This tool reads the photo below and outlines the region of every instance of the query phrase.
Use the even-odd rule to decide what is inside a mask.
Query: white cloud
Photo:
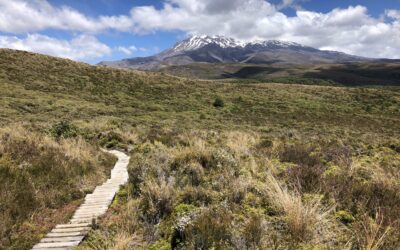
[[[278,10],[288,8],[292,8],[297,10],[301,10],[303,9],[299,2],[303,2],[308,0],[282,0],[282,2],[276,6]]]
[[[388,17],[395,19],[400,20],[400,10],[388,9],[390,10],[386,10],[385,13]]]
[[[275,5],[263,0],[164,0],[164,5],[159,9],[152,6],[142,6],[131,8],[129,15],[88,17],[78,11],[68,7],[54,7],[45,0],[0,0],[0,32],[18,33],[37,32],[49,29],[56,29],[93,34],[112,30],[122,32],[131,32],[135,34],[153,33],[159,31],[180,31],[190,34],[224,35],[243,40],[264,39],[274,39],[287,40],[318,48],[335,50],[363,56],[374,57],[400,58],[400,10],[387,10],[384,14],[387,18],[375,18],[369,15],[367,7],[359,6],[353,6],[343,9],[335,9],[327,13],[322,13],[304,10],[296,7],[298,3],[306,0],[282,0],[281,4]],[[297,9],[296,15],[292,17],[287,16],[279,10],[286,7],[291,7]],[[114,50],[127,54],[134,53],[132,49],[122,47]],[[61,41],[53,39],[56,44]]]
[[[157,9],[152,6],[136,7],[131,10],[131,18],[133,22],[133,30],[138,33],[179,30],[192,34],[224,35],[244,40],[263,39],[276,39],[293,41],[318,48],[336,50],[358,55],[372,57],[400,58],[400,23],[398,19],[399,11],[394,10],[387,11],[386,15],[395,20],[385,21],[380,18],[374,18],[369,15],[367,7],[359,6],[353,6],[343,9],[335,9],[327,13],[321,13],[312,11],[298,10],[295,17],[289,17],[278,10],[280,8],[262,0],[248,0],[238,1],[220,0],[216,1],[208,0],[168,0],[161,9]],[[220,11],[211,11],[209,6],[217,4],[214,2],[218,2],[217,6],[227,5],[227,8],[216,8]],[[294,1],[282,1],[286,5],[294,4]]]
[[[29,34],[24,38],[19,38],[15,36],[0,36],[0,47],[34,52],[76,60],[87,60],[99,58],[111,54],[112,50],[106,45],[98,41],[94,36],[82,35],[76,37],[69,41],[57,39],[38,34]]]
[[[121,46],[120,46],[115,49],[115,50],[119,52],[121,52],[127,55],[131,55],[132,54],[139,49],[134,46],[125,47]]]
[[[24,0],[0,0],[0,31],[12,33],[34,32],[50,28],[65,30],[87,31],[94,32],[102,29],[102,24],[89,18],[77,11],[66,6],[60,8],[56,8],[51,5],[45,0],[32,0],[28,1]]]

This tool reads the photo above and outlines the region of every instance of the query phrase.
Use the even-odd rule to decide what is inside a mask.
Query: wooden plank
[[[85,203],[88,203],[98,201],[104,201],[102,202],[108,201],[113,199],[115,195],[111,196],[113,197],[106,197],[102,196],[104,197],[99,196],[95,197],[90,197],[86,199],[85,198]]]
[[[90,207],[99,206],[108,207],[107,204],[104,204],[97,201],[86,201],[85,203],[80,206],[81,207],[88,207],[92,206]]]
[[[97,209],[90,208],[92,209],[85,209],[87,210],[81,209],[83,210],[78,210],[75,212],[75,216],[77,214],[92,214],[103,213],[107,211],[107,209],[100,208],[102,209],[96,208]]]
[[[92,218],[81,218],[77,219],[73,219],[69,220],[73,223],[78,222],[91,222],[92,220]]]
[[[74,215],[72,218],[72,220],[84,218],[91,218],[98,219],[96,218],[100,217],[100,215],[86,214],[87,215],[83,214],[81,215]]]
[[[106,210],[101,210],[103,211],[87,211],[77,212],[73,215],[75,216],[90,215],[94,215],[96,216],[101,215],[106,213]]]
[[[101,204],[99,205],[103,204],[105,205],[111,203],[113,199],[92,199],[94,200],[90,200],[86,201],[85,205],[97,205]]]
[[[93,214],[95,213],[79,214],[75,214],[72,218],[72,219],[83,218],[87,217],[87,218],[91,217],[89,218],[97,218],[102,216],[106,213],[104,212],[100,213],[97,213]]]
[[[115,193],[120,189],[116,187],[101,187],[103,188],[94,191],[94,193],[99,193],[97,192],[103,193],[101,192],[106,192],[106,191],[111,193]]]
[[[103,212],[107,211],[107,208],[103,208],[99,207],[99,208],[92,207],[90,208],[82,208],[76,211],[75,214],[80,213],[89,213],[95,211],[95,212],[98,211],[103,211]]]
[[[88,227],[78,227],[74,228],[56,228],[51,231],[53,233],[59,233],[76,232],[81,232],[88,231],[92,228]]]
[[[45,243],[39,243],[34,247],[39,248],[52,248],[59,247],[57,248],[64,247],[73,247],[79,245],[80,241],[71,241],[69,242],[63,242]]]
[[[102,201],[96,200],[91,200],[93,201],[88,201],[83,205],[86,206],[97,206],[95,205],[99,206],[100,205],[107,206],[113,201],[111,200]]]
[[[106,200],[113,199],[113,197],[114,197],[116,193],[111,193],[113,194],[103,195],[95,195],[87,197],[84,199],[87,201],[89,200],[102,199]]]
[[[112,189],[114,188],[107,187],[103,189],[100,189],[96,190],[91,194],[89,195],[100,194],[110,194],[115,192],[113,191],[117,191]]]
[[[83,207],[81,208],[75,211],[77,212],[74,213],[85,212],[94,212],[105,211],[109,208],[107,207],[86,207],[88,208]]]
[[[68,228],[83,227],[88,227],[92,224],[86,223],[80,223],[78,224],[61,224],[56,226],[56,228]]]
[[[50,238],[67,237],[80,236],[84,236],[88,233],[86,232],[76,232],[60,233],[53,233],[52,232],[48,233],[45,237],[46,238]]]
[[[88,215],[84,215],[80,216],[74,216],[73,215],[72,220],[81,219],[96,219],[100,216]]]
[[[39,248],[32,248],[35,250],[73,250],[74,247],[68,247],[56,248],[52,248],[54,247],[48,248],[41,247]]]
[[[85,236],[75,236],[71,237],[66,237],[50,238],[45,238],[40,241],[42,243],[47,243],[60,242],[77,241],[82,241],[84,237]]]
[[[114,196],[112,197],[91,197],[87,199],[85,199],[84,204],[87,204],[99,202],[105,202],[112,201],[114,197]]]
[[[96,199],[112,199],[116,193],[114,191],[113,193],[105,194],[96,194],[88,196],[85,197],[85,200]]]

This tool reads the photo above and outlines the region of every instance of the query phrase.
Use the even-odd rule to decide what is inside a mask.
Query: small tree
[[[213,105],[213,106],[217,108],[221,108],[224,107],[225,104],[224,103],[223,99],[221,97],[217,97],[214,102]]]

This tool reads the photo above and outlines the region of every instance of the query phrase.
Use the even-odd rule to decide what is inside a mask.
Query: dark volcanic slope
[[[350,63],[371,61],[371,59],[355,56],[333,51],[324,51],[290,42],[274,41],[260,41],[248,43],[239,42],[233,39],[218,36],[214,37],[204,36],[195,36],[176,44],[173,48],[167,50],[159,54],[149,57],[126,59],[120,61],[106,62],[98,63],[101,65],[115,67],[141,69],[156,69],[168,65],[185,65],[195,63],[236,63],[259,64],[315,64],[338,63]]]

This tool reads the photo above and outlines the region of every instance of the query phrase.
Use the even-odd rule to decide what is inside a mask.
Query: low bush
[[[53,124],[49,130],[49,134],[54,138],[57,140],[64,138],[62,139],[70,138],[78,136],[78,128],[69,122],[67,121],[63,121]]]
[[[341,222],[346,225],[353,223],[355,220],[355,218],[349,212],[342,210],[339,211],[335,213],[335,218]]]
[[[139,208],[141,212],[143,220],[148,223],[157,224],[159,221],[172,212],[175,193],[175,191],[173,188],[173,183],[164,181],[160,183],[156,183],[155,181],[147,181],[142,184],[140,198],[140,203]]]
[[[202,211],[196,216],[192,222],[187,224],[186,228],[184,228],[184,245],[192,249],[226,249],[231,245],[230,242],[232,230],[232,215],[230,211],[224,208],[219,207],[213,208],[206,209]]]
[[[213,105],[213,106],[217,108],[221,108],[225,106],[225,104],[222,98],[220,97],[218,97],[214,100]]]
[[[110,132],[103,132],[98,134],[97,139],[99,142],[100,146],[104,147],[108,149],[117,148],[124,148],[124,141],[121,135],[113,131],[108,131]]]

